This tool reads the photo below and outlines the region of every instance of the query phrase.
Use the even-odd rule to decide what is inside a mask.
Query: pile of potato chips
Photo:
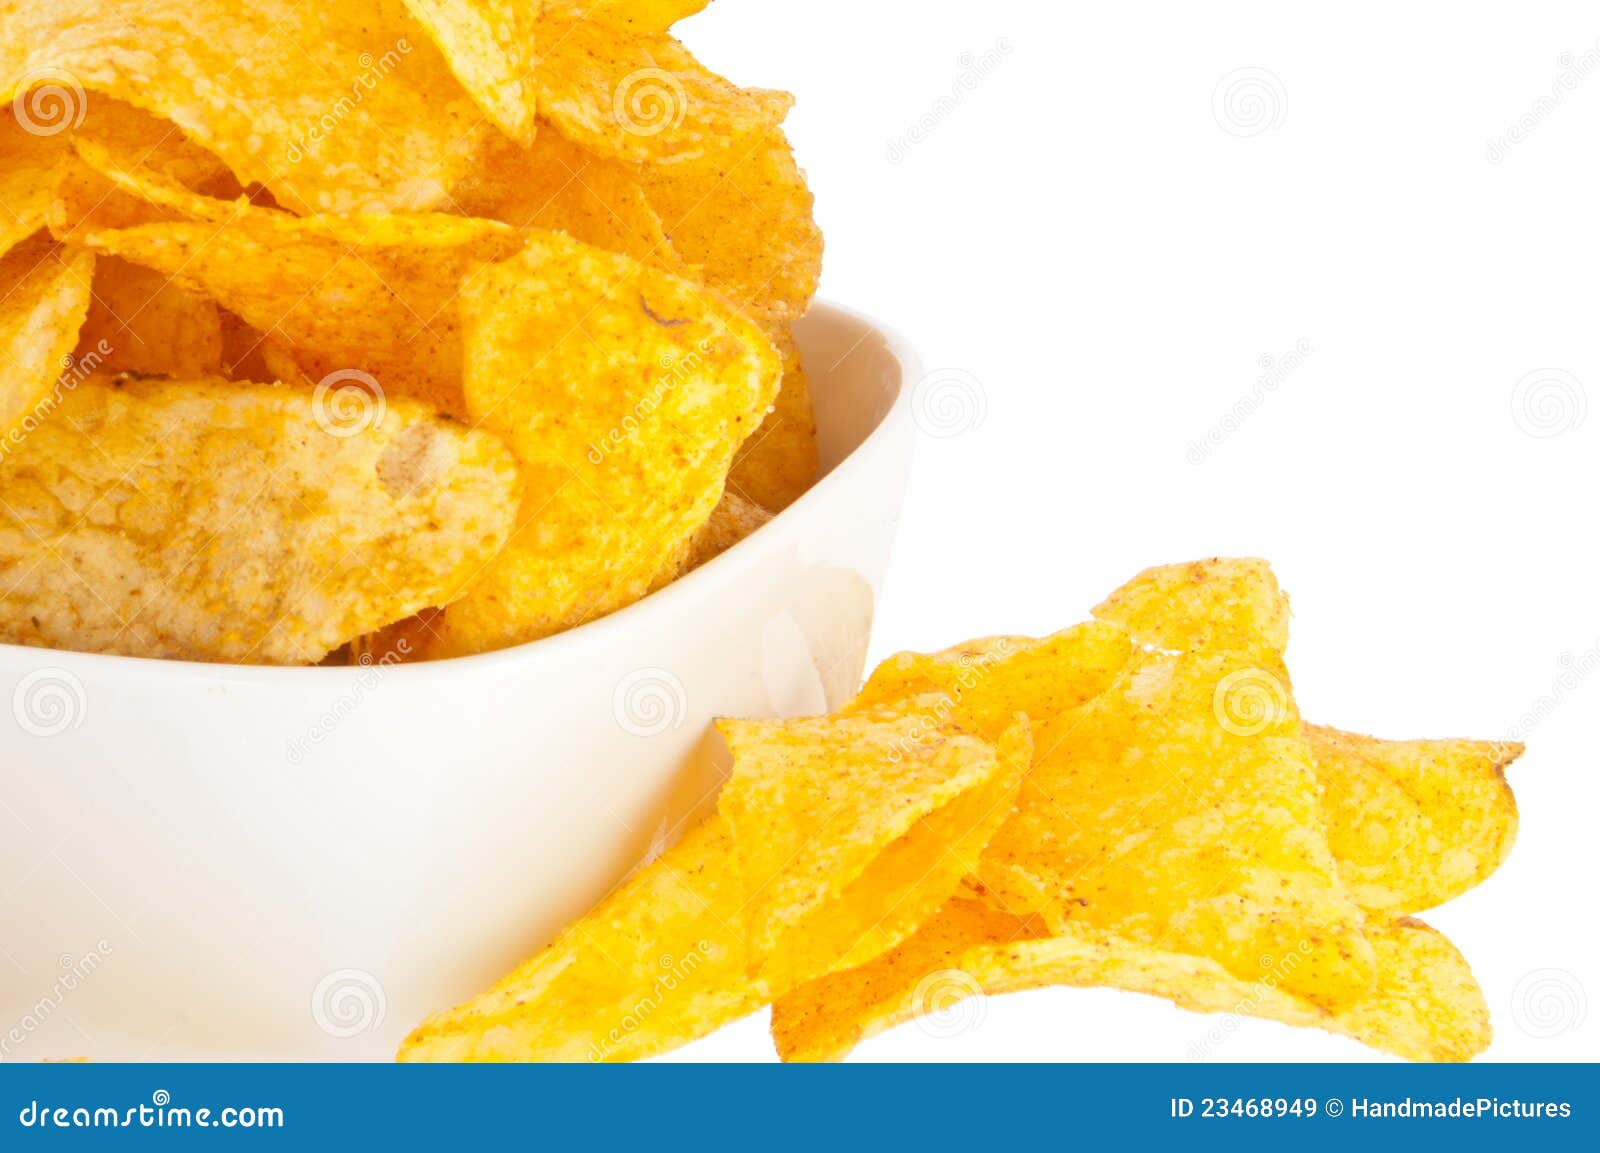
[[[1456,740],[1385,741],[1303,723],[1284,663],[1289,607],[1266,563],[1253,560],[1213,560],[1148,570],[1118,590],[1084,623],[1043,639],[1000,636],[932,655],[900,654],[882,665],[839,714],[788,721],[720,721],[734,764],[713,816],[635,874],[542,953],[476,1000],[426,1021],[404,1044],[401,1060],[621,1060],[655,1055],[770,1003],[776,1048],[785,1060],[839,1060],[864,1038],[968,996],[1052,985],[1109,986],[1165,997],[1185,1008],[1313,1025],[1412,1060],[1467,1060],[1490,1041],[1487,1006],[1464,958],[1442,935],[1413,916],[1480,883],[1510,852],[1517,812],[1503,773],[1521,746]]]
[[[388,0],[310,5],[299,0],[3,0],[0,4],[0,450],[0,641],[136,655],[262,663],[315,663],[340,650],[369,651],[394,629],[419,638],[421,656],[448,656],[499,648],[564,630],[638,600],[756,528],[812,484],[818,466],[810,402],[790,327],[813,299],[822,255],[809,192],[781,128],[791,97],[737,86],[704,68],[668,31],[708,0]]]

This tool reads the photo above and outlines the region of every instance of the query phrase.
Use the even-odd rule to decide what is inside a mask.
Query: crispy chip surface
[[[372,0],[359,4],[256,0],[245,6],[213,0],[142,0],[137,4],[108,5],[102,0],[5,0],[0,5],[0,100],[46,88],[60,94],[57,115],[74,120],[89,91],[122,98],[171,121],[226,162],[242,183],[263,183],[283,203],[305,212],[417,210],[435,207],[467,169],[487,127],[434,45],[406,13],[402,0]]]
[[[94,371],[191,378],[219,374],[222,368],[223,340],[220,312],[214,302],[184,289],[161,272],[109,256],[95,262],[92,298],[75,353],[78,364],[91,364]]]
[[[665,32],[675,23],[704,9],[711,0],[551,0],[550,7],[563,9],[574,16],[606,23],[636,35],[647,35]]]
[[[400,1061],[611,1061],[643,1058],[687,1042],[761,1006],[765,992],[748,978],[740,911],[743,894],[733,870],[731,842],[725,822],[715,815],[695,828],[657,860],[638,871],[587,916],[566,930],[552,945],[474,1001],[426,1021],[403,1043]]]
[[[1026,721],[1015,722],[993,746],[937,716],[938,698],[906,701],[903,707],[784,721],[718,721],[718,727],[733,753],[734,771],[717,804],[732,833],[737,866],[748,893],[745,915],[752,963],[775,995],[837,967],[863,963],[908,935],[955,891],[999,823],[1008,815],[1032,750]]]
[[[542,0],[404,0],[405,7],[435,42],[453,73],[491,121],[512,139],[525,144],[533,140],[535,108],[532,74],[535,27]]]
[[[90,247],[158,271],[188,291],[211,298],[261,332],[274,334],[293,354],[309,380],[372,378],[383,394],[420,398],[452,415],[462,416],[460,322],[457,301],[461,278],[481,263],[513,254],[521,245],[517,232],[501,222],[440,214],[297,217],[241,201],[225,202],[198,196],[145,172],[131,172],[107,163],[102,175],[117,186],[182,219],[120,228],[97,228],[69,220],[53,221],[57,230]]]
[[[725,490],[722,497],[707,520],[691,539],[688,569],[696,568],[725,551],[771,520],[773,514],[763,507],[742,497],[732,490]]]
[[[0,260],[0,439],[0,455],[13,452],[35,424],[44,419],[54,407],[53,388],[69,362],[90,303],[95,260],[89,252],[58,249],[41,233],[11,248]]]
[[[0,112],[0,257],[44,226],[46,215],[54,198],[56,182],[66,154],[66,140],[64,136],[29,130],[10,113]]]
[[[93,378],[64,391],[47,418],[0,462],[0,641],[145,656],[255,663],[313,662],[348,639],[458,596],[467,580],[497,551],[510,531],[518,492],[514,461],[495,437],[450,425],[420,405],[401,401],[352,413],[323,405],[304,391],[219,381],[120,382]]]
[[[1450,900],[1484,880],[1508,856],[1517,828],[1517,807],[1503,770],[1522,752],[1522,745],[1458,740],[1389,741],[1318,726],[1305,728],[1316,762],[1330,847],[1338,860],[1341,878],[1363,908],[1392,915],[1418,912]]]
[[[818,475],[817,433],[809,387],[798,347],[786,323],[770,323],[765,326],[783,358],[783,374],[780,389],[771,411],[742,447],[729,474],[729,487],[754,501],[777,512],[787,507],[815,483]]]
[[[516,535],[467,597],[446,612],[439,656],[480,651],[538,638],[614,611],[648,593],[664,569],[683,560],[683,547],[716,507],[733,453],[754,428],[776,391],[781,364],[758,328],[677,278],[554,233],[532,233],[520,255],[471,273],[461,289],[466,351],[465,395],[472,420],[505,436],[518,456],[527,486]]]

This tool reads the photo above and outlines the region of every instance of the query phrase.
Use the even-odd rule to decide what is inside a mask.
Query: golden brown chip
[[[1503,770],[1522,753],[1522,745],[1458,740],[1390,741],[1309,725],[1306,730],[1316,762],[1330,849],[1338,860],[1341,879],[1364,908],[1393,915],[1418,912],[1452,899],[1484,880],[1508,855],[1517,829],[1517,808]]]
[[[243,183],[264,183],[281,202],[306,212],[418,210],[434,207],[467,170],[486,127],[439,52],[406,13],[402,0],[368,0],[360,4],[320,4],[289,0],[255,0],[246,6],[217,0],[144,0],[137,4],[108,5],[102,0],[53,0],[49,4],[11,3],[0,6],[0,100],[34,100],[41,89],[59,94],[60,116],[76,119],[89,91],[124,99],[174,123],[225,161]]]
[[[222,366],[222,329],[217,305],[182,288],[161,272],[107,256],[95,263],[92,301],[78,340],[76,355],[78,364],[91,364],[94,371],[191,378],[218,374]]]
[[[60,376],[72,367],[71,354],[88,309],[95,262],[92,254],[78,250],[60,250],[42,233],[12,247],[0,260],[0,459],[10,454],[56,406],[55,387]]]
[[[676,23],[704,9],[711,0],[551,0],[550,7],[564,9],[577,17],[606,23],[637,36],[664,33]]]
[[[221,381],[137,382],[93,378],[63,389],[53,410],[0,465],[0,641],[133,655],[254,663],[313,662],[351,638],[457,596],[509,534],[518,494],[514,460],[494,436],[453,427],[422,406],[401,400],[352,410],[335,397]]]
[[[147,173],[122,170],[104,156],[85,149],[85,161],[103,166],[102,175],[124,190],[184,219],[103,230],[68,220],[51,222],[57,230],[92,248],[157,270],[189,291],[214,299],[260,332],[272,334],[289,348],[310,380],[371,378],[386,395],[420,398],[454,416],[464,414],[460,383],[462,358],[457,296],[462,276],[482,262],[510,255],[522,245],[517,232],[501,222],[440,214],[297,217],[240,200],[227,202],[204,198]]]
[[[738,87],[703,67],[681,44],[668,35],[632,36],[603,21],[591,20],[556,6],[541,16],[536,34],[537,63],[534,76],[539,110],[562,134],[596,154],[637,163],[679,164],[698,160],[708,153],[737,148],[747,137],[759,137],[783,120],[793,101],[787,93]]]
[[[824,242],[813,216],[813,198],[784,133],[776,126],[709,150],[693,164],[651,165],[644,170],[648,199],[664,223],[674,249],[685,261],[700,268],[706,281],[748,312],[775,320],[794,320],[805,314],[818,286]]]
[[[728,484],[737,492],[775,511],[781,511],[809,489],[818,476],[818,455],[816,429],[809,387],[796,343],[786,323],[770,323],[765,326],[783,358],[783,380],[772,410],[743,446],[730,471]]]
[[[935,715],[936,698],[907,700],[901,707],[787,721],[718,721],[718,727],[733,754],[734,770],[717,803],[733,837],[737,866],[748,894],[745,917],[752,962],[775,996],[837,967],[860,965],[910,934],[954,893],[992,834],[1009,813],[1031,749],[1026,721],[1015,722],[993,746]]]
[[[637,872],[586,917],[567,929],[551,946],[474,1001],[425,1021],[405,1042],[399,1054],[400,1061],[617,1061],[643,1058],[690,1041],[758,1008],[766,999],[764,991],[748,978],[741,920],[742,890],[731,867],[731,845],[725,822],[715,816],[689,832],[680,843]]]
[[[66,137],[29,130],[11,114],[0,112],[0,258],[13,247],[44,227],[47,212],[55,195],[55,188],[66,153]]]
[[[607,614],[644,596],[714,509],[732,456],[776,394],[780,367],[776,352],[757,327],[677,278],[554,233],[532,233],[518,257],[474,271],[462,285],[466,402],[473,421],[506,437],[521,463],[527,493],[511,544],[447,615],[437,656],[479,651],[532,640]]]
[[[1411,918],[1370,928],[1377,980],[1366,998],[1334,1012],[1292,995],[1286,987],[1303,954],[1265,959],[1255,973],[1241,977],[1209,959],[1131,940],[1113,931],[1077,924],[1051,936],[1039,921],[1018,918],[978,901],[956,899],[903,944],[861,968],[836,973],[801,988],[774,1003],[771,1030],[784,1060],[821,1061],[842,1059],[860,1041],[917,1016],[950,1011],[961,998],[1059,985],[1116,988],[1163,997],[1190,1011],[1262,1017],[1351,1036],[1375,1048],[1414,1060],[1441,1061],[1466,1060],[1487,1046],[1490,1037],[1486,1005],[1466,963],[1444,936]]]
[[[403,0],[407,9],[433,40],[458,80],[495,125],[511,138],[525,144],[533,139],[535,106],[532,77],[535,25],[542,0]]]
[[[725,492],[707,520],[690,540],[690,556],[685,570],[696,568],[730,548],[772,519],[773,513],[731,491]]]

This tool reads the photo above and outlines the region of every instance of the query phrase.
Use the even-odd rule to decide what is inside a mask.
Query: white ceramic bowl
[[[694,573],[630,608],[569,633],[495,654],[389,668],[252,668],[89,655],[0,645],[0,1059],[386,1059],[419,1019],[481,990],[590,906],[632,866],[706,807],[723,771],[721,742],[708,727],[715,715],[792,715],[829,710],[856,689],[905,485],[914,434],[907,393],[918,372],[904,343],[862,316],[820,304],[796,329],[815,396],[824,479],[773,522]]]

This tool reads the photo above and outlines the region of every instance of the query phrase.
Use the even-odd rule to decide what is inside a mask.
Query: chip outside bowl
[[[566,634],[495,653],[416,665],[283,669],[156,661],[0,645],[0,687],[12,706],[0,729],[0,1058],[384,1060],[423,1017],[475,994],[544,943],[708,806],[726,765],[713,717],[797,715],[834,708],[857,688],[915,441],[908,396],[920,369],[902,339],[860,314],[821,303],[795,327],[815,396],[824,478],[788,510],[716,559],[642,602]]]

